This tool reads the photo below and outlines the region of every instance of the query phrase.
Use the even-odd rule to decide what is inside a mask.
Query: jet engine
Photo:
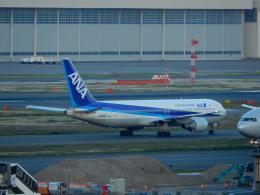
[[[205,119],[203,118],[193,117],[189,119],[191,120],[186,123],[182,125],[182,129],[183,128],[192,132],[201,132],[207,130],[208,126],[208,121]]]

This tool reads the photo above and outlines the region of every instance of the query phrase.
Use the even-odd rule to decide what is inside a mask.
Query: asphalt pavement
[[[61,156],[49,156],[27,157],[0,157],[0,161],[16,162],[22,165],[29,173],[34,174],[46,167],[59,162],[64,159],[91,158],[103,158],[124,156],[133,155],[146,155],[157,159],[167,166],[171,165],[177,169],[192,169],[196,170],[206,169],[218,164],[225,164],[253,162],[253,158],[249,156],[253,151],[253,145],[251,149],[225,150],[203,151],[165,152],[134,153],[128,154],[89,154],[83,155]],[[70,135],[72,134],[50,135],[28,135],[6,136],[0,137],[0,147],[7,146],[26,146],[56,144],[106,143],[127,142],[138,142],[147,141],[151,142],[155,141],[174,140],[182,140],[188,144],[190,139],[214,139],[237,138],[241,138],[241,136],[236,129],[232,130],[221,130],[217,129],[215,135],[209,135],[208,132],[192,133],[185,130],[176,131],[172,132],[172,137],[168,138],[157,138],[155,132],[146,132],[140,131],[135,133],[134,137],[123,137],[119,136],[119,133],[105,133],[83,134],[78,134]]]
[[[26,157],[1,157],[0,161],[7,162],[14,162],[18,163],[27,170],[30,174],[34,174],[43,169],[51,165],[58,163],[64,159],[79,159],[102,158],[119,157],[128,156],[143,155],[152,157],[160,161],[167,166],[172,165],[174,169],[178,169],[201,170],[207,169],[217,164],[222,164],[245,163],[252,162],[255,160],[249,155],[253,153],[253,149],[242,149],[240,150],[225,150],[203,151],[195,151],[173,152],[156,152],[142,153],[120,154],[101,154],[64,156],[48,156]]]
[[[190,60],[177,60],[173,61],[112,61],[90,62],[92,61],[84,62],[73,62],[79,72],[82,74],[92,74],[115,73],[156,73],[160,73],[165,72],[166,65],[168,62],[168,68],[169,72],[189,72],[190,68]],[[198,72],[217,72],[215,73],[224,72],[243,72],[260,71],[260,60],[255,60],[196,60],[196,67]],[[59,65],[33,64],[9,63],[0,63],[0,74],[59,74],[63,74],[63,68]]]
[[[242,100],[245,104],[247,99],[252,99],[259,102],[260,100],[260,91],[191,91],[187,92],[163,92],[141,93],[95,93],[91,94],[99,101],[124,100],[132,100],[155,99],[213,99],[217,101],[222,101],[227,100],[238,101]],[[66,108],[71,107],[71,105],[69,93],[15,93],[9,92],[11,93],[6,93],[0,92],[0,107],[3,107],[4,105],[8,105],[12,107],[24,107],[29,104],[34,105],[49,106]]]
[[[236,129],[229,130],[221,129],[216,129],[216,135],[209,135],[208,131],[200,132],[196,133],[190,132],[186,130],[180,130],[172,131],[172,136],[168,138],[157,137],[157,132],[134,131],[134,136],[119,136],[119,128],[117,133],[109,133],[109,129],[107,129],[108,133],[74,134],[67,134],[33,135],[26,135],[4,136],[0,136],[0,147],[13,146],[17,146],[44,145],[67,144],[75,144],[98,143],[105,143],[128,142],[140,142],[144,141],[146,142],[161,141],[168,140],[166,141],[177,140],[182,140],[186,141],[190,139],[214,139],[237,138],[244,138]]]

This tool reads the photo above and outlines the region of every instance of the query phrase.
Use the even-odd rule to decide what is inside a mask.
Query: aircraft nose
[[[237,125],[237,128],[240,133],[243,134],[247,133],[248,129],[248,125],[243,122],[239,122]]]

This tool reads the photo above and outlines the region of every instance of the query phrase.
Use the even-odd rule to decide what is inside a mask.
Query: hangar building
[[[213,60],[230,59],[240,59],[250,57],[260,57],[259,40],[258,41],[259,16],[257,7],[260,7],[259,0],[159,0],[34,0],[0,0],[0,61],[18,61],[22,58],[34,56],[53,56],[59,59],[66,57],[73,60],[86,61],[149,60],[184,60],[190,58],[191,41],[192,37],[200,42],[195,49],[199,59]]]

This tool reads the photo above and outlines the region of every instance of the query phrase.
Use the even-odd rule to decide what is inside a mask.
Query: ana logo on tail
[[[74,86],[76,85],[76,88],[77,92],[81,94],[81,98],[84,99],[86,95],[88,90],[87,89],[84,84],[81,78],[77,72],[75,72],[67,76],[71,79],[71,81]]]

